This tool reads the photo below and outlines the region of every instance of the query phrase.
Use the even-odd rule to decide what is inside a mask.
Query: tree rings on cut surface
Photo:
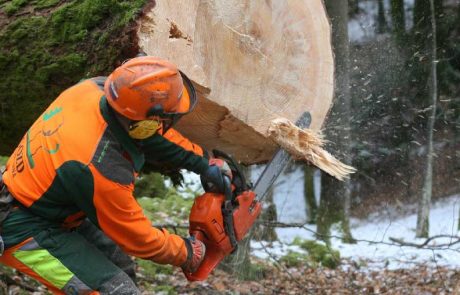
[[[196,110],[179,121],[177,129],[189,138],[209,150],[217,148],[231,154],[245,164],[265,162],[273,156],[278,144],[268,137],[267,131],[273,119],[285,118],[294,123],[306,110],[312,114],[311,130],[320,130],[332,102],[333,90],[333,59],[330,34],[330,26],[321,0],[252,1],[248,0],[197,0],[181,1],[179,10],[176,1],[159,1],[138,20],[139,26],[137,33],[140,47],[146,53],[171,60],[192,80],[198,91],[199,101]]]

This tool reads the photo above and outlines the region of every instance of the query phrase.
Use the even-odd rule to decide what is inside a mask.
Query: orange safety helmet
[[[151,56],[139,56],[131,59],[114,70],[105,82],[104,89],[105,94],[110,105],[115,111],[125,117],[135,121],[147,120],[160,117],[161,118],[171,120],[173,124],[183,115],[188,113],[193,110],[197,102],[195,90],[190,80],[181,72],[177,68],[174,64],[160,58]]]

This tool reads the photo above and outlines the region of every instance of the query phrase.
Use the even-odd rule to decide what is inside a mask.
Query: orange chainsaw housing
[[[231,243],[228,235],[225,230],[224,219],[222,213],[222,207],[226,197],[222,194],[210,193],[208,192],[196,198],[191,210],[190,217],[190,225],[189,229],[190,235],[194,236],[205,244],[206,248],[206,254],[202,263],[196,272],[192,273],[184,273],[189,281],[198,281],[205,280],[211,272],[224,258],[235,250]],[[236,203],[233,213],[233,223],[236,239],[238,242],[242,240],[254,223],[261,211],[261,204],[255,199],[256,195],[251,191],[245,191],[235,198]]]

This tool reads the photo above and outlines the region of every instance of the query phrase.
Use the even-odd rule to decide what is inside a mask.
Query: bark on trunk
[[[335,103],[327,122],[326,135],[327,139],[335,142],[335,147],[349,163],[351,137],[350,127],[351,105],[349,81],[349,60],[348,29],[347,25],[348,21],[348,5],[346,1],[340,1],[326,0],[327,9],[332,21],[334,51],[336,58],[336,74],[335,97]],[[326,175],[322,175],[321,194],[320,206],[318,214],[318,237],[328,241],[331,224],[340,223],[345,241],[349,242],[353,241],[350,230],[349,223],[349,216],[351,200],[350,182],[348,181],[339,183],[334,179]]]
[[[385,9],[383,0],[378,0],[378,22],[377,33],[382,34],[386,32],[387,30],[387,24],[385,14]]]
[[[309,166],[304,165],[304,196],[306,205],[306,209],[307,222],[311,224],[316,224],[318,206],[316,200],[314,192],[314,168]]]
[[[391,15],[393,28],[392,28],[397,40],[398,44],[398,45],[402,45],[405,40],[405,17],[404,4],[404,0],[392,0],[391,3]]]
[[[428,120],[427,136],[428,140],[428,148],[426,162],[426,167],[421,200],[420,198],[417,218],[416,237],[420,238],[423,237],[427,238],[429,234],[429,215],[432,192],[433,172],[433,136],[436,113],[436,108],[438,92],[437,81],[437,62],[436,18],[434,1],[430,0],[431,20],[432,35],[431,38],[431,82],[431,111]]]

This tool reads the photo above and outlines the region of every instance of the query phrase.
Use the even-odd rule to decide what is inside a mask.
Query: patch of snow
[[[348,33],[350,42],[362,43],[363,42],[370,39],[375,38],[376,34],[377,19],[378,13],[378,1],[360,1],[359,4],[360,13],[359,13],[353,18],[349,20],[348,25]]]
[[[181,170],[181,172],[184,178],[184,181],[183,185],[178,187],[177,190],[182,195],[188,198],[193,198],[197,195],[200,195],[204,193],[204,191],[201,184],[200,176],[197,174],[193,172],[185,170]],[[172,185],[171,181],[167,180],[165,182],[167,186],[172,186]]]
[[[359,263],[366,260],[367,268],[372,269],[385,268],[389,269],[408,268],[415,264],[421,263],[432,266],[444,266],[454,268],[460,267],[460,244],[455,245],[448,249],[437,250],[427,249],[419,249],[414,247],[394,245],[390,238],[402,239],[406,242],[421,244],[426,240],[415,238],[416,214],[412,214],[405,217],[382,219],[352,220],[352,236],[359,241],[355,244],[345,244],[338,238],[331,238],[331,247],[339,250],[343,258],[348,258]],[[433,204],[430,213],[430,236],[442,235],[459,236],[460,232],[457,227],[459,218],[460,200],[460,195],[455,195]],[[268,248],[269,252],[274,251],[275,256],[285,254],[290,248],[289,244],[297,237],[304,239],[315,239],[316,226],[307,224],[304,228],[278,228],[276,231],[280,240],[280,244],[274,244],[273,248]],[[265,250],[258,243],[253,243],[254,255],[261,257],[268,257]],[[432,241],[429,245],[433,246],[451,242],[449,237]],[[341,234],[337,229],[333,229],[331,235],[340,238]]]
[[[345,244],[338,238],[331,238],[331,246],[340,251],[342,257],[355,261],[360,264],[365,260],[369,269],[384,268],[393,269],[410,267],[416,263],[423,263],[434,266],[460,267],[460,244],[454,245],[451,249],[435,250],[394,245],[390,238],[402,239],[406,242],[421,244],[425,239],[415,239],[416,213],[398,217],[395,210],[388,208],[385,214],[372,214],[365,220],[351,219],[351,231],[354,238],[359,241],[355,244]],[[307,219],[305,201],[303,195],[304,185],[303,170],[299,166],[284,172],[276,182],[274,188],[274,200],[278,213],[278,221],[288,223],[305,223]],[[306,225],[305,228],[277,228],[276,232],[280,241],[272,243],[251,241],[251,246],[254,255],[261,258],[279,257],[286,254],[289,250],[298,251],[298,246],[289,245],[297,237],[304,239],[315,240],[316,225]],[[460,232],[457,227],[459,221],[460,195],[454,195],[433,204],[430,211],[430,236],[442,235],[459,236]],[[202,192],[199,176],[193,173],[185,172],[186,186],[192,186],[191,191]],[[320,171],[314,173],[315,194],[319,205],[320,185]],[[251,171],[251,179],[254,183],[265,167],[264,165],[254,167]],[[449,243],[449,238],[433,240],[430,245]],[[340,230],[333,228],[331,235],[337,237],[341,236]]]
[[[307,219],[307,211],[304,196],[304,173],[301,166],[296,165],[293,169],[286,168],[275,182],[273,189],[274,194],[273,198],[277,209],[278,218],[278,222],[291,223],[305,222]],[[321,174],[320,170],[316,169],[314,173],[314,190],[315,198],[318,205],[320,200]],[[265,165],[256,165],[251,170],[251,181],[255,183],[265,167]]]
[[[378,37],[376,32],[378,19],[378,1],[376,0],[359,1],[359,8],[360,12],[353,17],[349,19],[348,26],[348,33],[350,42],[357,43],[363,43],[371,39]],[[408,31],[413,25],[413,14],[414,0],[404,0],[405,26]],[[391,6],[390,0],[383,0],[385,18],[388,26],[392,27],[392,20],[390,12]]]

